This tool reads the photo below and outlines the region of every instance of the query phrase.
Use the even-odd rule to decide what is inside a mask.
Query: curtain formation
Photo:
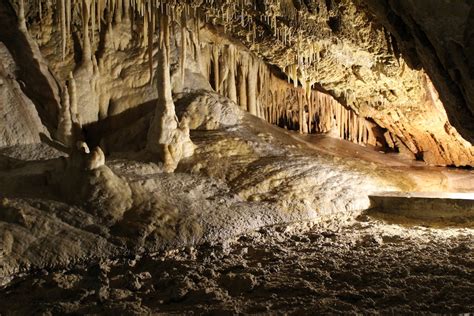
[[[283,70],[287,76],[288,82],[279,78],[260,58],[246,51],[242,52],[232,44],[222,45],[211,43],[200,43],[200,25],[207,22],[224,26],[224,32],[229,32],[236,28],[246,28],[251,37],[248,41],[253,42],[259,36],[254,15],[246,14],[249,10],[256,12],[256,1],[245,0],[233,1],[229,0],[221,1],[207,0],[203,1],[153,0],[55,0],[57,24],[61,31],[61,50],[64,59],[71,41],[72,24],[75,16],[80,18],[82,25],[83,62],[96,64],[93,48],[98,40],[98,33],[104,25],[119,23],[125,19],[132,22],[139,32],[143,45],[147,48],[150,76],[153,81],[153,43],[158,34],[160,47],[166,45],[166,53],[170,53],[169,38],[165,38],[160,16],[167,16],[167,23],[179,25],[181,36],[179,60],[182,81],[184,81],[186,58],[190,49],[214,89],[218,92],[239,104],[241,108],[273,124],[304,133],[324,133],[331,132],[341,138],[360,144],[377,145],[377,139],[374,132],[377,125],[359,116],[353,111],[344,107],[332,97],[312,88],[315,82],[307,75],[309,67],[317,67],[323,48],[320,43],[312,43],[305,41],[298,30],[278,21],[277,17],[282,15],[291,16],[297,21],[298,13],[290,2],[266,0],[259,4],[265,6],[265,14],[257,16],[259,20],[269,25],[274,37],[286,45],[293,45],[296,51],[294,62],[288,61],[288,66]],[[71,74],[62,97],[69,99],[75,97],[74,80]],[[25,23],[25,10],[23,0],[13,0],[18,10],[20,23]],[[63,113],[67,122],[69,108],[75,106],[75,100],[65,101]],[[39,18],[43,17],[44,0],[36,0]]]

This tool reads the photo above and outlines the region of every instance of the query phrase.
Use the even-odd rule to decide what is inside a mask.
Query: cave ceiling
[[[344,106],[360,116],[371,120],[394,135],[395,140],[428,163],[442,165],[472,165],[473,159],[474,90],[472,83],[472,61],[469,57],[473,49],[473,8],[469,1],[318,0],[294,1],[284,0],[248,1],[162,1],[49,0],[36,2],[24,1],[23,8],[28,26],[54,74],[61,80],[67,80],[68,74],[86,60],[93,60],[90,65],[101,64],[107,28],[113,25],[117,34],[114,46],[126,59],[133,55],[133,36],[142,36],[144,44],[150,51],[159,34],[153,31],[160,27],[156,21],[159,14],[166,14],[176,23],[199,35],[204,32],[214,34],[200,39],[234,44],[237,48],[247,49],[273,67],[276,75],[307,91],[315,89],[329,93]],[[17,13],[21,8],[21,1],[13,1]],[[101,119],[106,115],[98,113],[90,121]],[[148,61],[148,66],[153,74],[153,61]],[[128,23],[132,27],[117,27]],[[89,103],[100,102],[90,98]]]

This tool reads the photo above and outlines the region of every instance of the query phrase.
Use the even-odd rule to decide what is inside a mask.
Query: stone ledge
[[[371,203],[371,209],[375,211],[391,215],[395,215],[419,219],[453,219],[457,218],[474,219],[474,193],[456,193],[434,192],[379,192],[369,196]]]

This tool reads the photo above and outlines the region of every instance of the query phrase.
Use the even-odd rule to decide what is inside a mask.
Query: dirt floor
[[[77,266],[69,270],[53,271],[42,270],[33,275],[18,278],[0,291],[0,315],[26,314],[116,314],[133,315],[156,314],[212,314],[221,315],[243,313],[274,314],[312,314],[316,313],[371,314],[467,313],[474,311],[474,230],[462,228],[433,228],[417,226],[406,227],[375,220],[363,214],[354,219],[330,218],[311,227],[281,227],[265,228],[225,244],[207,245],[113,261],[109,260],[93,266]]]

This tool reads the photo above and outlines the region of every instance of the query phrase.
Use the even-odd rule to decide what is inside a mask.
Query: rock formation
[[[181,159],[191,156],[194,150],[194,146],[189,137],[189,130],[188,121],[185,119],[180,122],[178,122],[175,112],[175,108],[172,96],[172,90],[170,76],[170,66],[169,57],[170,43],[168,18],[165,16],[160,16],[160,46],[157,61],[158,61],[157,74],[156,79],[158,83],[158,95],[156,109],[148,132],[146,149],[153,153],[157,154],[164,164],[166,171],[173,172]],[[185,46],[181,46],[182,52],[181,59],[184,59],[185,53]],[[181,65],[182,69],[182,76],[184,76],[184,65]]]
[[[300,4],[265,1],[256,5],[250,2],[212,1],[199,5],[193,2],[162,1],[155,3],[128,1],[109,3],[101,1],[66,2],[55,7],[32,5],[25,12],[31,22],[27,27],[36,37],[53,70],[63,81],[73,68],[78,94],[78,112],[84,125],[91,124],[139,107],[157,96],[148,83],[152,79],[158,64],[157,51],[159,22],[155,11],[169,14],[173,36],[173,52],[169,52],[172,72],[177,71],[182,82],[186,76],[185,66],[196,61],[215,90],[235,101],[251,113],[281,126],[309,133],[327,131],[331,113],[336,115],[334,128],[339,129],[339,137],[354,141],[398,150],[408,148],[412,154],[430,164],[441,165],[472,165],[473,156],[469,133],[472,114],[471,110],[460,116],[450,110],[455,104],[470,104],[467,91],[465,101],[462,93],[452,92],[440,81],[441,72],[426,72],[435,78],[434,87],[450,92],[441,96],[441,100],[433,101],[431,80],[414,60],[412,41],[403,39],[384,17],[395,11],[404,19],[404,12],[410,12],[409,3],[384,11],[380,1],[311,1]],[[321,90],[335,98],[332,106],[313,105]],[[79,51],[75,51],[71,34],[78,34],[82,44]],[[422,37],[415,29],[408,29],[410,38]],[[293,83],[294,88],[283,84],[283,76]],[[466,13],[457,17],[460,22],[469,18]],[[61,46],[54,46],[53,38],[61,40]],[[81,16],[80,21],[74,18],[73,10]],[[183,83],[173,79],[173,88]],[[147,67],[149,77],[139,68]],[[418,4],[416,11],[420,12],[424,4]],[[430,62],[427,58],[425,66],[430,70]],[[280,69],[269,68],[268,63]],[[131,56],[124,60],[123,54]]]
[[[16,69],[16,64],[7,48],[0,41],[0,93],[1,97],[0,112],[0,116],[2,120],[0,127],[0,147],[10,146],[18,144],[24,144],[37,143],[40,141],[39,134],[47,132],[42,123],[34,104],[23,92],[20,85],[23,83],[17,80],[15,73]]]
[[[0,294],[18,295],[12,282],[21,272],[34,285],[32,271],[43,271],[41,278],[56,269],[78,269],[82,281],[89,266],[98,263],[100,270],[89,270],[103,282],[73,303],[44,304],[44,312],[89,312],[75,308],[83,301],[124,303],[117,311],[133,314],[154,312],[169,301],[200,297],[190,290],[202,291],[213,305],[256,291],[269,272],[240,263],[225,271],[231,264],[223,259],[207,277],[214,287],[223,287],[212,294],[187,279],[200,280],[205,270],[185,277],[166,302],[135,295],[132,303],[116,279],[111,278],[107,267],[119,265],[133,281],[119,281],[134,294],[148,278],[151,286],[140,294],[153,296],[163,284],[145,274],[146,264],[133,268],[139,258],[165,259],[169,253],[194,255],[194,246],[201,245],[210,261],[216,244],[234,242],[249,245],[247,238],[258,229],[273,243],[269,249],[285,252],[276,239],[290,240],[296,250],[303,237],[309,250],[334,247],[339,228],[358,238],[340,240],[337,253],[347,253],[336,260],[333,273],[317,277],[328,282],[340,279],[337,290],[327,290],[341,309],[325,309],[324,312],[341,312],[347,304],[365,303],[366,310],[373,313],[374,299],[386,310],[391,303],[406,308],[406,297],[380,297],[361,289],[356,297],[351,291],[363,285],[347,258],[364,252],[367,260],[387,242],[400,259],[405,250],[394,231],[408,235],[412,230],[366,216],[376,192],[468,192],[474,192],[474,122],[474,92],[472,82],[473,7],[468,1],[418,0],[237,0],[1,0],[0,5],[0,286],[11,283]],[[473,234],[469,231],[416,227],[407,248],[421,241],[437,251],[444,268],[470,265],[469,253],[463,250]],[[450,310],[423,309],[424,304],[415,304],[420,311],[459,312],[471,296],[453,297]],[[265,266],[267,249],[255,248],[232,252],[233,258],[260,257]],[[334,233],[323,230],[293,237],[289,227],[301,225],[305,230],[334,223]],[[405,289],[411,274],[387,263],[383,268],[395,271]],[[438,218],[436,224],[472,227],[472,219],[456,218],[452,223]],[[69,274],[55,271],[53,289]],[[380,279],[374,288],[382,293],[389,283]],[[423,276],[425,267],[405,264]],[[251,307],[231,312],[262,312]],[[157,305],[131,310],[150,301]],[[437,245],[450,244],[444,253]],[[433,303],[439,295],[424,299]],[[234,237],[248,234],[243,241]],[[303,276],[308,270],[296,268]],[[376,226],[377,237],[370,236]]]

